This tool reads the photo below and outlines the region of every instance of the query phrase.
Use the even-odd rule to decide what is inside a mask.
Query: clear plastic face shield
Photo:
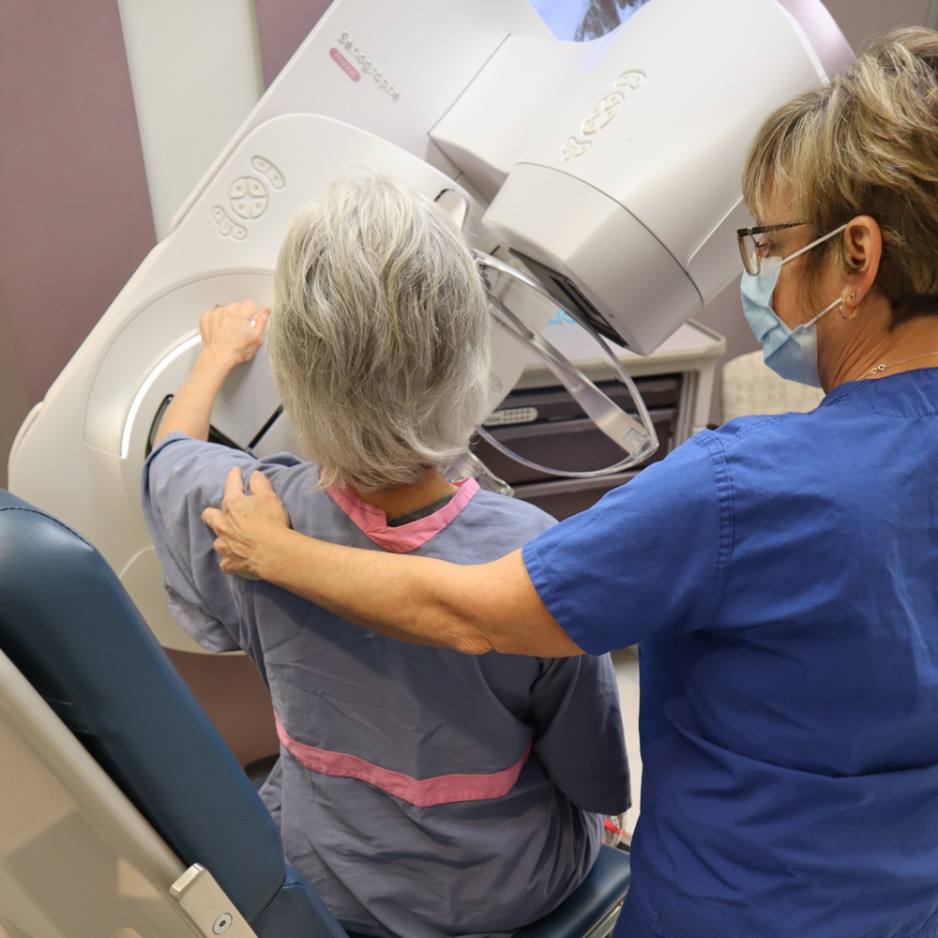
[[[494,256],[473,249],[475,261],[484,281],[495,329],[521,345],[532,363],[540,363],[549,371],[589,420],[626,455],[606,465],[584,467],[582,453],[552,452],[550,466],[524,453],[539,415],[534,407],[524,407],[521,413],[498,408],[476,431],[491,448],[517,463],[546,475],[571,478],[598,478],[626,470],[646,461],[658,449],[658,436],[640,393],[612,348],[576,311],[562,304],[533,278]],[[601,363],[599,369],[590,368],[593,373],[602,372],[602,378],[591,378],[556,347],[545,334],[561,314],[579,326],[591,347],[591,358]],[[435,201],[461,229],[465,226],[469,204],[453,190],[442,191]],[[464,471],[473,473],[493,488],[509,488],[470,452]],[[514,446],[508,446],[503,433],[499,439],[489,429],[505,429],[505,419],[510,420]]]
[[[571,467],[563,452],[558,452],[551,466],[544,465],[524,455],[524,414],[519,419],[516,449],[511,448],[493,435],[485,425],[477,429],[481,438],[501,453],[527,467],[549,475],[579,478],[596,478],[625,470],[646,461],[658,448],[657,435],[642,398],[621,362],[607,343],[574,310],[563,307],[532,278],[490,255],[473,252],[487,287],[491,312],[498,330],[524,344],[534,358],[546,367],[596,426],[626,454],[612,464],[587,469]],[[594,380],[562,353],[542,334],[544,326],[555,320],[558,312],[566,315],[584,329],[596,346],[595,351],[605,373],[604,379]]]

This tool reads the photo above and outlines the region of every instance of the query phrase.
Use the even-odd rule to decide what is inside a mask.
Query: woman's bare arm
[[[519,550],[491,563],[466,566],[433,559],[351,548],[315,540],[291,530],[283,507],[265,476],[256,471],[249,482],[252,495],[245,495],[240,471],[236,468],[228,475],[222,509],[206,508],[202,519],[214,529],[223,572],[269,581],[314,602],[359,625],[402,640],[480,654],[490,650],[547,657],[564,657],[583,653],[556,622],[539,597],[527,573]]]

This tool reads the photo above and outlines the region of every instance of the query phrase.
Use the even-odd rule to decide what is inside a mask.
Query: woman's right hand
[[[203,347],[188,377],[173,398],[162,419],[154,441],[154,446],[172,432],[183,432],[196,439],[207,440],[210,432],[210,418],[213,405],[230,371],[238,364],[251,360],[261,345],[270,312],[269,308],[258,310],[255,303],[247,301],[226,306],[217,305],[201,316],[199,324]]]
[[[203,351],[228,369],[252,359],[261,346],[271,310],[267,307],[259,310],[252,300],[224,305],[219,304],[202,314],[199,324],[203,345]]]
[[[209,507],[202,512],[202,520],[214,530],[216,537],[214,548],[221,559],[220,566],[222,572],[252,579],[264,579],[264,558],[272,553],[278,538],[290,530],[290,522],[286,511],[268,479],[259,470],[252,473],[249,481],[250,495],[245,494],[241,470],[236,467],[228,472],[221,508]]]

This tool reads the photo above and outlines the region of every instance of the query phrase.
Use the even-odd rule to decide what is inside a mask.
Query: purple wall
[[[256,12],[264,85],[269,86],[329,5],[331,0],[256,0]]]
[[[0,196],[0,277],[10,328],[29,399],[37,402],[155,241],[153,226],[117,5],[113,0],[76,4],[38,4],[29,0],[5,0],[0,28]]]

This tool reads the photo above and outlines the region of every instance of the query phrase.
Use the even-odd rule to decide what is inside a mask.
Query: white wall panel
[[[258,47],[255,8],[252,0],[118,0],[157,235],[159,239],[168,232],[171,217],[243,120],[263,90]]]

